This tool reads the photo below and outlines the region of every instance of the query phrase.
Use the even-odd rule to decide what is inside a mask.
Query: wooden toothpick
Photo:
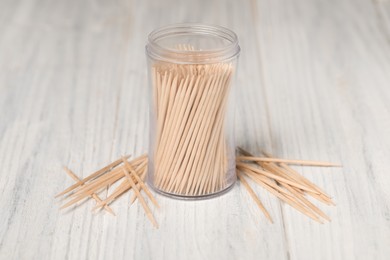
[[[298,165],[312,166],[329,167],[342,167],[342,165],[328,162],[313,161],[301,160],[282,159],[278,158],[259,157],[243,156],[238,156],[237,159],[239,161],[248,161],[273,162],[282,163]]]
[[[237,163],[237,167],[240,169],[245,168],[251,170],[251,171],[265,176],[276,180],[282,182],[286,183],[295,187],[299,188],[303,190],[309,191],[320,194],[318,191],[300,184],[289,180],[285,178],[279,176],[273,173],[259,169],[243,163]]]
[[[134,182],[131,175],[126,168],[122,168],[123,171],[127,179],[142,205],[148,217],[152,223],[155,228],[158,228],[158,225],[150,209],[147,205],[139,191]]]
[[[135,178],[138,183],[145,192],[149,198],[156,207],[160,208],[159,204],[158,203],[152,194],[147,186],[146,186],[142,180],[138,175],[133,168],[125,158],[123,157],[122,159],[124,163],[127,168],[132,174]]]
[[[244,178],[241,173],[237,173],[237,175],[241,182],[247,190],[250,195],[255,202],[259,208],[264,214],[268,220],[272,223],[273,223],[273,221],[270,215],[260,200],[256,195],[253,190]]]
[[[70,168],[64,167],[63,168],[70,177],[77,182],[81,181],[80,180],[77,176],[77,175],[73,173],[74,172],[69,169]],[[97,203],[103,202],[102,201],[99,196],[95,193],[92,193],[91,196]],[[115,216],[115,214],[113,210],[107,205],[105,205],[104,208],[105,210]],[[83,186],[84,184],[80,185]]]
[[[82,185],[88,181],[93,179],[102,174],[122,163],[122,159],[120,158],[108,165],[99,170],[85,178],[79,181],[75,184],[69,187],[62,192],[56,195],[55,198],[56,198],[65,194],[69,192]],[[131,155],[127,155],[126,158],[129,158],[130,156]]]
[[[134,192],[130,200],[130,205],[131,205],[136,201],[137,197],[135,193]],[[141,176],[142,181],[145,177],[147,170],[146,168],[143,173],[142,172]],[[138,184],[136,185],[139,190],[141,190],[141,186],[142,185]]]
[[[266,189],[274,195],[285,202],[299,211],[304,214],[316,221],[322,224],[323,222],[319,219],[317,215],[314,214],[303,205],[297,201],[294,197],[286,195],[286,194],[278,192],[276,184],[272,183],[264,177],[259,175],[256,178],[260,181],[256,182]],[[246,175],[252,178],[254,177],[250,175],[249,175]]]

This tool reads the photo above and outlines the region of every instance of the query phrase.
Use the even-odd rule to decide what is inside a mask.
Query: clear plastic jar
[[[149,36],[146,49],[150,87],[150,135],[149,143],[148,184],[158,192],[168,196],[186,199],[203,198],[218,195],[229,189],[236,182],[235,161],[234,118],[234,88],[232,84],[236,69],[237,61],[240,50],[237,37],[234,32],[223,27],[198,24],[180,24],[164,27],[153,31]]]

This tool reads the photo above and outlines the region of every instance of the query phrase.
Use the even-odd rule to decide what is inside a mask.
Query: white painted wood
[[[76,1],[2,0],[0,7],[0,259],[359,259],[387,259],[390,254],[390,180],[388,172],[390,153],[390,30],[389,1],[350,0],[332,1],[287,0],[229,1]],[[236,126],[238,143],[256,153],[264,149],[282,157],[325,160],[343,163],[344,169],[297,168],[335,197],[337,207],[319,206],[334,219],[330,223],[319,225],[280,202],[261,188],[252,184],[274,219],[274,224],[269,223],[239,184],[229,193],[219,198],[200,202],[185,202],[158,197],[162,209],[154,212],[161,228],[154,231],[138,203],[128,208],[129,195],[124,196],[112,205],[118,216],[89,213],[94,203],[88,202],[76,209],[60,212],[53,195],[73,182],[62,172],[61,165],[67,165],[82,177],[126,153],[139,155],[147,151],[147,85],[144,46],[148,32],[159,26],[176,22],[202,22],[227,26],[237,32],[242,47],[237,84],[238,117]]]

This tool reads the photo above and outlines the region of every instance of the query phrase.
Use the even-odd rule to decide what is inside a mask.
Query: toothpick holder
[[[236,180],[235,163],[234,119],[235,89],[233,85],[240,48],[235,33],[223,27],[198,24],[178,24],[157,29],[150,34],[146,48],[150,89],[150,113],[149,156],[147,182],[155,191],[168,196],[184,199],[194,199],[207,198],[219,195],[230,189]]]

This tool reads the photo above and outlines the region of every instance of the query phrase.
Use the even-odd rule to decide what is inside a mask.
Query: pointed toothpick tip
[[[109,207],[105,206],[107,207],[103,207],[107,210],[107,213],[108,211],[111,215],[116,216],[115,212]]]
[[[58,209],[62,210],[67,208],[72,205],[63,204],[65,205],[60,206],[60,208]]]

